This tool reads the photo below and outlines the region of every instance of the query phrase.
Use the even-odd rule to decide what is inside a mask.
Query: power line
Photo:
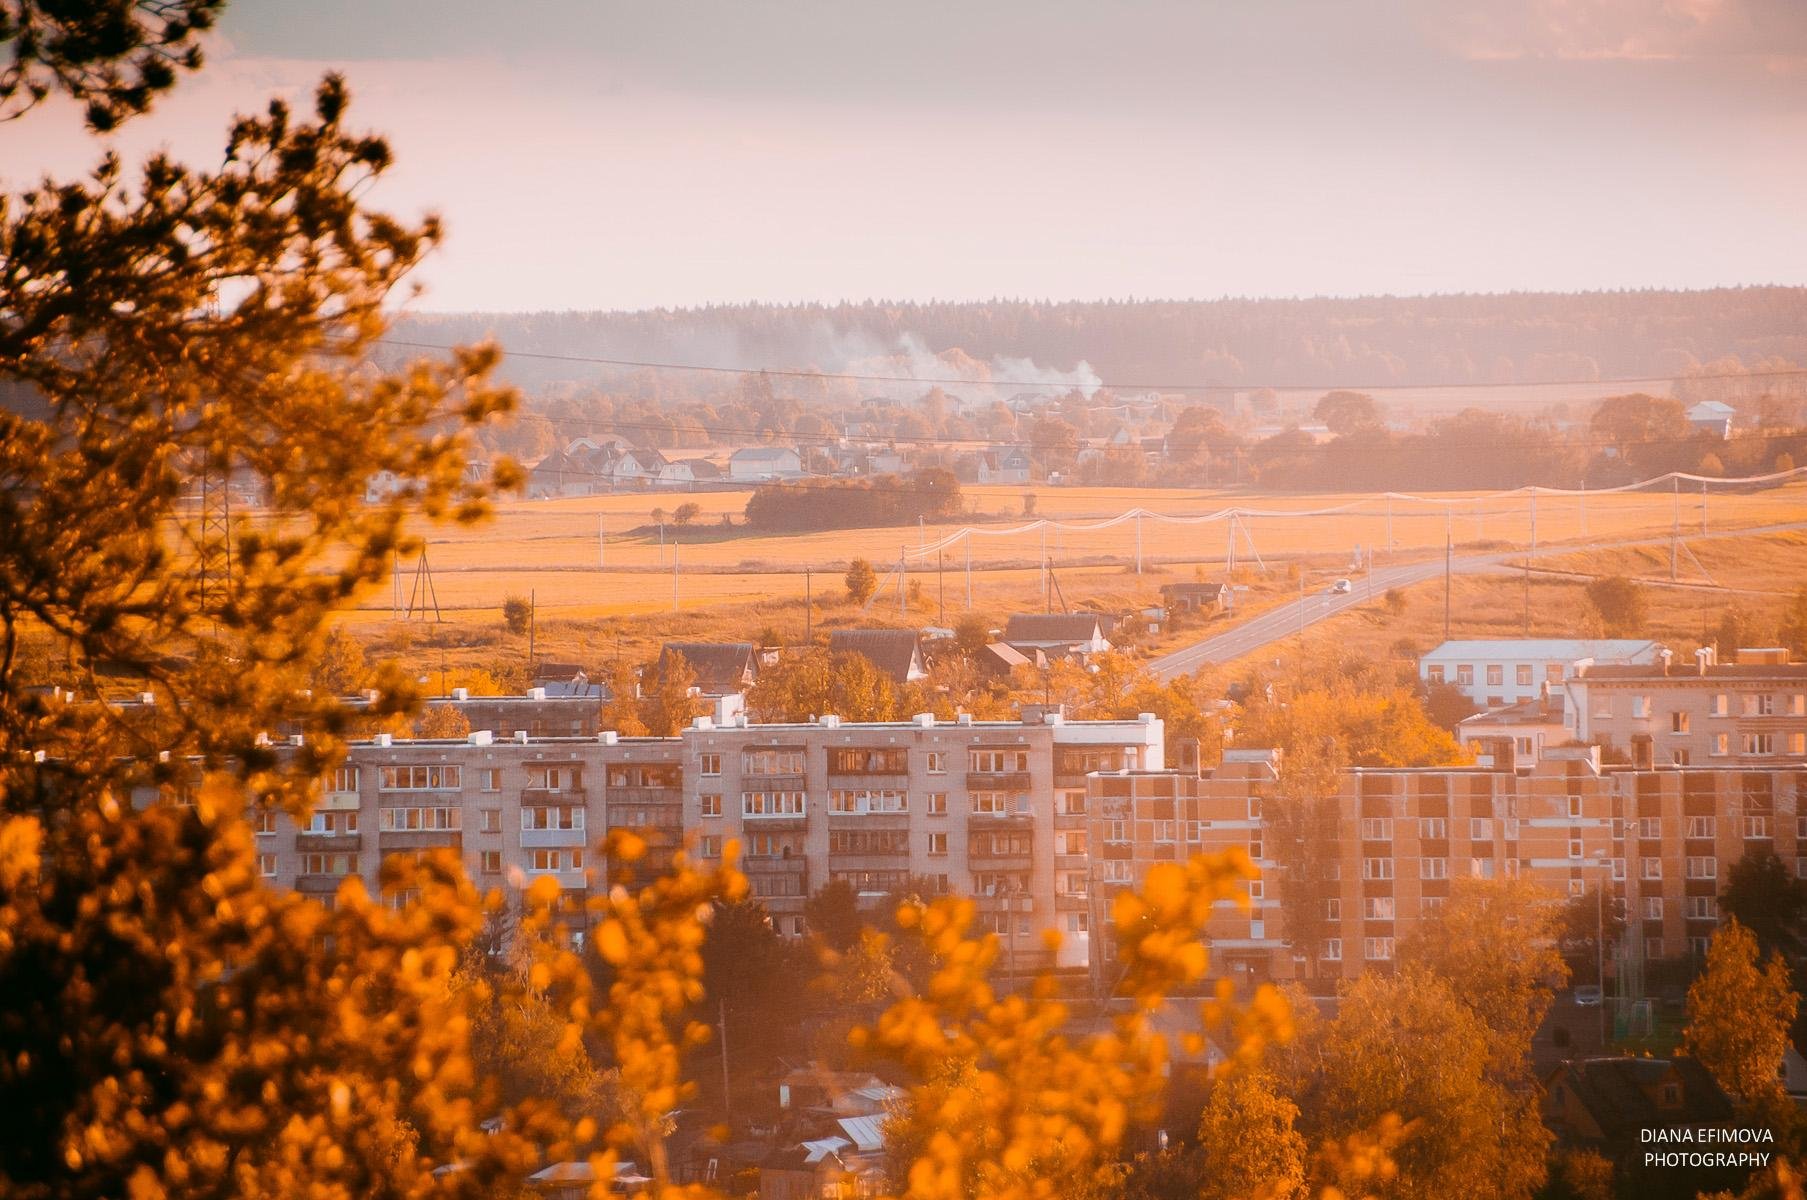
[[[1592,379],[1539,380],[1520,383],[1501,383],[1471,380],[1430,383],[1403,383],[1281,384],[1246,382],[1194,383],[1100,383],[1098,387],[1113,390],[1185,392],[1204,391],[1250,391],[1301,392],[1324,391],[1411,391],[1626,385],[1701,380],[1807,376],[1807,367],[1747,372],[1706,372],[1689,375],[1624,376]],[[906,383],[940,386],[1076,390],[1079,386],[1071,380],[989,380],[833,372],[805,368],[743,367],[512,350],[504,348],[504,357],[601,365],[629,369],[879,383]],[[449,352],[457,346],[383,337],[377,344]]]

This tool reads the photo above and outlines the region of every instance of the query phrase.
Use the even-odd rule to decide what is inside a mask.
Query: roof
[[[1193,594],[1213,596],[1223,591],[1224,584],[1217,582],[1184,581],[1164,584],[1158,589],[1164,594]]]
[[[1661,664],[1613,664],[1589,667],[1577,682],[1664,680],[1673,683],[1775,679],[1799,680],[1807,678],[1807,663],[1773,664],[1719,664],[1708,666],[1703,672],[1696,663],[1676,661],[1666,672]]]
[[[1444,642],[1423,655],[1421,661],[1452,660],[1529,659],[1571,662],[1589,657],[1597,663],[1653,662],[1662,647],[1658,642],[1648,639],[1487,639],[1483,640],[1452,640]]]
[[[682,465],[689,467],[694,479],[719,479],[721,474],[719,466],[708,459],[696,458],[677,460]]]
[[[748,642],[725,643],[669,642],[662,647],[658,669],[663,673],[671,656],[681,656],[695,675],[697,687],[706,695],[724,695],[743,691],[757,672],[758,659],[754,646]]]
[[[883,1127],[885,1120],[884,1116],[856,1116],[840,1118],[837,1123],[845,1136],[859,1152],[868,1153],[883,1149],[885,1143]]]
[[[1720,401],[1709,400],[1699,402],[1686,410],[1686,415],[1689,420],[1708,419],[1718,420],[1734,418],[1737,411],[1731,406]]]
[[[797,457],[797,451],[788,447],[751,447],[734,451],[730,458],[743,462],[776,461],[785,456]]]
[[[830,635],[829,646],[830,653],[855,653],[863,656],[898,683],[907,682],[921,670],[920,643],[916,631],[882,628],[834,630]]]
[[[1574,1060],[1563,1063],[1557,1071],[1609,1140],[1636,1135],[1637,1130],[1662,1126],[1713,1125],[1733,1118],[1733,1105],[1705,1068],[1692,1057],[1679,1056],[1668,1060],[1627,1057]],[[1681,1109],[1660,1109],[1648,1092],[1670,1076],[1671,1070],[1682,1086]]]
[[[1014,614],[1008,620],[1003,639],[1010,643],[1041,642],[1067,643],[1084,641],[1103,633],[1107,623],[1105,618],[1093,613],[1068,613],[1064,614]]]
[[[1001,642],[985,645],[984,652],[990,655],[1007,668],[1030,665],[1032,660],[1020,651],[1010,645]]]
[[[1542,697],[1510,705],[1490,709],[1473,715],[1457,723],[1462,726],[1527,725],[1561,724],[1565,712],[1562,694],[1553,692],[1547,699]]]

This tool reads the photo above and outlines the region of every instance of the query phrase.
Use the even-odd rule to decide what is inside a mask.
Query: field
[[[1372,550],[1380,562],[1391,556],[1424,557],[1452,538],[1460,550],[1514,549],[1536,540],[1538,546],[1666,535],[1677,524],[1686,531],[1779,524],[1807,519],[1807,482],[1757,493],[1544,495],[1540,497],[1457,494],[1418,498],[1341,495],[1258,495],[1230,491],[992,487],[967,488],[968,520],[958,524],[786,534],[758,534],[739,523],[747,493],[639,494],[502,504],[495,520],[475,528],[445,527],[428,531],[428,558],[440,613],[454,622],[494,622],[507,595],[533,593],[543,616],[581,618],[695,611],[757,599],[802,599],[811,570],[817,596],[839,588],[839,577],[853,556],[871,560],[888,583],[877,604],[896,603],[891,573],[903,557],[907,579],[957,612],[971,595],[979,608],[1000,597],[1041,599],[1043,553],[1066,592],[1090,587],[1142,559],[1144,577],[1191,578],[1197,569],[1220,576],[1234,538],[1238,563],[1312,555],[1335,565]],[[366,597],[353,620],[386,620],[410,603],[416,564],[405,564],[394,586]],[[702,512],[688,527],[653,521],[655,508],[669,512],[690,501]],[[1025,496],[1033,496],[1033,517],[1024,517]]]

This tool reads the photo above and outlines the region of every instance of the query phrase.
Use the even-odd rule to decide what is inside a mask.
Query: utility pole
[[[813,616],[812,583],[811,570],[807,565],[805,571],[806,593],[806,627],[804,643],[806,647],[813,643]]]
[[[972,581],[972,543],[970,530],[964,535],[965,549],[965,606],[967,611],[971,611],[973,604]]]
[[[1444,634],[1446,642],[1450,636],[1451,596],[1451,576],[1453,565],[1453,551],[1452,510],[1446,506],[1446,556]]]
[[[907,576],[906,553],[906,545],[900,544],[897,574],[898,608],[900,616],[905,615],[906,611]]]
[[[1135,552],[1136,574],[1141,575],[1143,571],[1142,513],[1138,510],[1135,519]]]
[[[679,611],[679,549],[678,544],[675,540],[671,545],[672,555],[672,601],[674,614]]]
[[[1679,540],[1680,513],[1679,504],[1679,476],[1672,476],[1672,490],[1674,498],[1674,506],[1672,526],[1672,534],[1670,550],[1670,574],[1672,582],[1677,579],[1677,556]]]
[[[1051,597],[1048,579],[1047,535],[1047,524],[1045,520],[1041,524],[1041,557],[1040,564],[1042,589],[1044,593],[1044,612],[1051,612]]]
[[[945,585],[944,562],[944,550],[938,547],[937,554],[938,612],[938,624],[945,629]]]
[[[537,602],[537,590],[530,590],[529,643],[529,664],[530,672],[534,669],[536,658]]]
[[[1706,536],[1708,532],[1708,487],[1706,479],[1702,479],[1701,484],[1701,535]]]
[[[598,513],[598,561],[599,569],[606,569],[606,553],[604,519],[603,514]]]

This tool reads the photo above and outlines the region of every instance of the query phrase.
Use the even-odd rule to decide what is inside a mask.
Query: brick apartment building
[[[1582,666],[1564,682],[1564,723],[1575,741],[1602,746],[1638,766],[1671,765],[1759,766],[1807,756],[1807,664],[1792,664],[1786,649],[1739,649],[1732,663],[1719,664],[1711,648],[1698,651],[1692,663],[1681,663],[1665,650],[1652,665]]]
[[[1807,878],[1807,817],[1800,814],[1807,762],[1770,763],[1763,769],[1605,767],[1592,747],[1551,748],[1532,766],[1349,770],[1335,799],[1321,951],[1319,974],[1350,976],[1392,960],[1398,943],[1448,895],[1451,879],[1463,876],[1530,878],[1560,896],[1578,896],[1603,883],[1628,917],[1628,954],[1645,964],[1701,955],[1718,919],[1717,896],[1732,865],[1750,850],[1771,850]],[[1302,970],[1284,936],[1279,893],[1286,883],[1274,860],[1265,813],[1277,780],[1278,757],[1270,751],[1234,751],[1216,768],[1104,773],[1088,778],[1088,801],[1099,875],[1093,909],[1102,923],[1114,892],[1138,884],[1150,864],[1239,846],[1263,869],[1246,911],[1226,902],[1211,926],[1216,970],[1246,978],[1293,978]]]

